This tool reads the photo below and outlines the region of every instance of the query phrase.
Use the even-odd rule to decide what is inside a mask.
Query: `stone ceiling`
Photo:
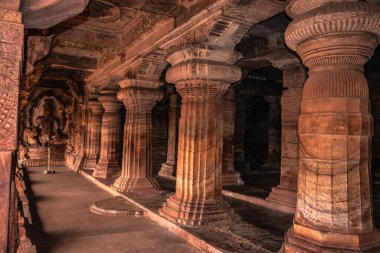
[[[54,34],[50,56],[45,60],[48,68],[62,68],[74,70],[80,70],[87,74],[97,69],[111,58],[118,54],[120,50],[138,39],[162,21],[178,22],[187,18],[189,11],[184,5],[195,9],[190,12],[197,12],[197,6],[200,10],[205,4],[208,4],[213,1],[175,1],[135,0],[131,1],[127,0],[91,0],[86,8],[82,13],[59,24],[49,29],[48,34]]]
[[[289,21],[284,14],[277,15],[284,9],[283,1],[279,0],[106,0],[90,0],[84,11],[77,15],[48,29],[29,29],[29,35],[53,35],[50,51],[47,57],[42,60],[43,66],[42,82],[46,83],[50,80],[77,79],[84,79],[92,83],[96,80],[100,82],[107,82],[105,75],[109,73],[118,74],[128,66],[134,65],[139,56],[154,52],[152,57],[165,58],[165,52],[160,51],[163,44],[182,39],[193,27],[205,23],[221,12],[225,12],[224,19],[240,18],[240,22],[251,24],[260,23],[251,28],[236,49],[242,52],[244,57],[238,64],[244,68],[256,68],[274,63],[266,60],[260,61],[254,59],[261,55],[264,59],[274,48],[281,52],[271,58],[285,58],[290,55],[283,54],[285,47],[281,37]],[[220,25],[223,30],[224,20],[214,26]],[[261,50],[253,49],[251,45],[255,45]]]

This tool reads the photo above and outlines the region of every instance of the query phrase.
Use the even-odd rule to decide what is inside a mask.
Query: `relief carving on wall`
[[[62,99],[56,96],[48,90],[33,98],[25,109],[23,120],[22,140],[19,146],[19,161],[29,166],[41,165],[47,162],[47,149],[50,147],[52,155],[51,158],[56,165],[60,160],[63,164],[65,150],[68,137],[68,126],[69,128],[68,115],[70,112],[71,100],[65,97]]]
[[[0,21],[0,151],[9,150],[15,150],[17,146],[16,140],[17,138],[17,119],[18,97],[19,83],[23,38],[23,26],[19,24],[4,22]]]

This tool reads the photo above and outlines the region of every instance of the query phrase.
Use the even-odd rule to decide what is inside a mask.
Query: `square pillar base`
[[[114,177],[116,173],[121,169],[116,161],[109,161],[105,162],[103,161],[99,161],[99,162],[96,166],[94,171],[93,176],[99,178],[109,178]]]
[[[176,166],[167,163],[163,163],[161,168],[159,172],[158,173],[159,176],[171,179],[174,179],[175,177],[173,175],[175,167]]]
[[[95,157],[91,157],[89,156],[86,160],[85,166],[84,166],[85,168],[90,170],[94,170],[97,164],[97,160],[99,160]]]
[[[242,185],[244,185],[244,181],[241,178],[241,177],[240,173],[236,172],[222,172],[222,185],[225,186]]]
[[[346,234],[334,232],[330,232],[317,230],[300,225],[294,224],[292,228],[285,234],[285,241],[279,253],[318,253],[322,252],[327,253],[371,253],[380,252],[380,235],[379,231],[375,231],[359,234]]]
[[[173,223],[177,223],[185,225],[200,225],[211,222],[216,221],[224,220],[227,218],[232,218],[233,211],[228,204],[221,199],[217,201],[214,200],[203,203],[192,203],[184,201],[177,199],[175,195],[169,197],[167,201],[159,211],[160,215]]]
[[[297,196],[296,191],[293,191],[288,189],[282,188],[279,184],[277,187],[273,187],[271,192],[267,198],[265,199],[268,201],[273,202],[281,206],[281,209],[285,208],[288,210],[292,211],[293,213],[295,212]]]
[[[119,192],[139,192],[155,190],[159,190],[160,188],[159,184],[157,182],[154,178],[127,178],[119,177],[113,184],[111,187],[115,190]]]

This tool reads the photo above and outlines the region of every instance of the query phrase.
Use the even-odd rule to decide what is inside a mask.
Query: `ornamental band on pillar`
[[[363,66],[371,57],[377,44],[380,33],[380,8],[369,3],[356,1],[340,1],[322,0],[316,1],[295,0],[287,2],[286,12],[294,19],[287,29],[285,35],[287,45],[298,53],[309,70],[309,77],[304,85],[298,126],[299,136],[299,163],[297,204],[293,227],[287,232],[282,252],[355,252],[378,252],[380,248],[380,235],[373,223],[370,179],[372,122],[367,82],[363,72]]]

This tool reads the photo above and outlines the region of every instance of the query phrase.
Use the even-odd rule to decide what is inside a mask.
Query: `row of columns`
[[[291,229],[287,232],[282,252],[368,252],[376,252],[380,246],[380,236],[373,223],[370,180],[372,121],[367,83],[363,73],[363,65],[371,58],[380,34],[379,7],[362,1],[321,0],[317,1],[292,0],[287,2],[287,12],[294,20],[287,29],[285,37],[288,46],[299,54],[303,62],[309,69],[309,77],[305,83],[300,101],[300,92],[305,76],[301,66],[293,66],[283,72],[300,70],[292,79],[283,78],[289,92],[285,91],[282,104],[288,106],[283,112],[283,152],[287,143],[294,147],[291,151],[283,153],[281,181],[268,199],[279,202],[296,203],[294,223]],[[160,215],[174,222],[190,225],[199,225],[206,221],[224,218],[232,212],[222,198],[222,186],[223,150],[232,149],[229,145],[223,146],[223,138],[228,143],[232,126],[223,127],[223,110],[222,99],[232,82],[240,80],[240,69],[234,65],[234,52],[189,46],[166,57],[172,66],[167,72],[167,81],[175,84],[182,99],[181,113],[178,134],[176,191],[160,209]],[[158,187],[152,176],[151,159],[151,110],[161,95],[157,91],[158,84],[150,81],[128,80],[121,83],[122,88],[117,95],[128,110],[126,123],[121,176],[116,180],[113,186],[117,191],[131,191],[139,189],[154,189]],[[112,100],[103,93],[99,100],[104,108],[101,142],[100,155],[98,166],[99,175],[112,174],[101,170],[117,160],[115,137],[103,141],[103,136],[117,136],[116,129],[120,130],[120,125],[108,124],[110,110],[106,103]],[[172,174],[175,153],[171,145],[170,156],[164,166],[163,174]],[[226,159],[225,172],[229,167],[229,159]],[[101,152],[106,147],[113,151]]]

